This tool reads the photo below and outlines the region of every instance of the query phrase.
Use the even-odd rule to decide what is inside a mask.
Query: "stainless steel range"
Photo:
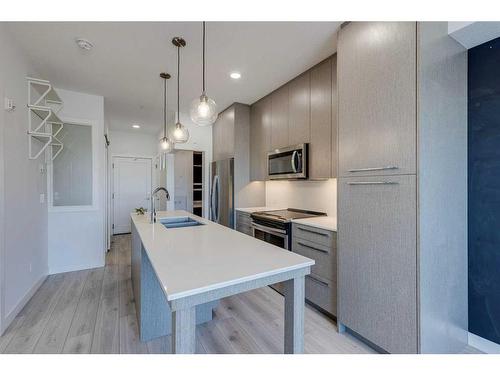
[[[265,241],[286,249],[291,250],[291,220],[326,215],[325,213],[288,208],[289,209],[257,212],[251,214],[253,234],[254,237]]]
[[[326,215],[326,213],[288,208],[289,209],[279,210],[257,212],[251,213],[252,222],[251,224],[254,237],[291,251],[292,227],[291,223],[292,219],[299,219]],[[280,283],[271,285],[274,289],[281,293],[282,293],[282,287]]]

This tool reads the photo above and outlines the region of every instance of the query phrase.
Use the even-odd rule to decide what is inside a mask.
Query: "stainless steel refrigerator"
[[[234,158],[227,159],[213,162],[212,161],[211,166],[210,215],[210,219],[215,222],[234,229]]]

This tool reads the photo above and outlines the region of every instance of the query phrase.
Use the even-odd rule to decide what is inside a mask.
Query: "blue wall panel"
[[[500,343],[500,38],[469,50],[468,59],[468,225],[469,279],[469,331],[492,341]]]

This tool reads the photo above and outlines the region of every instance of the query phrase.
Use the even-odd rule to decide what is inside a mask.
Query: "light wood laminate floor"
[[[0,353],[171,353],[170,336],[164,337],[144,343],[139,340],[130,273],[130,235],[115,236],[111,251],[106,255],[106,267],[49,276],[0,339]],[[214,320],[196,327],[197,353],[283,353],[283,297],[267,287],[223,299],[214,311]],[[305,323],[305,353],[374,353],[371,348],[347,333],[337,334],[335,323],[309,306],[306,306]]]

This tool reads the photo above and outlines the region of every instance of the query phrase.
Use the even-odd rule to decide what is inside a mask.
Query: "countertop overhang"
[[[308,268],[314,265],[314,260],[299,255],[184,211],[161,211],[156,213],[158,222],[154,224],[149,224],[149,215],[139,215],[132,213],[131,217],[142,242],[144,249],[163,288],[168,301],[174,300],[258,279],[276,275],[290,271]],[[199,226],[167,229],[158,221],[167,217],[186,217],[190,217],[204,224]]]

